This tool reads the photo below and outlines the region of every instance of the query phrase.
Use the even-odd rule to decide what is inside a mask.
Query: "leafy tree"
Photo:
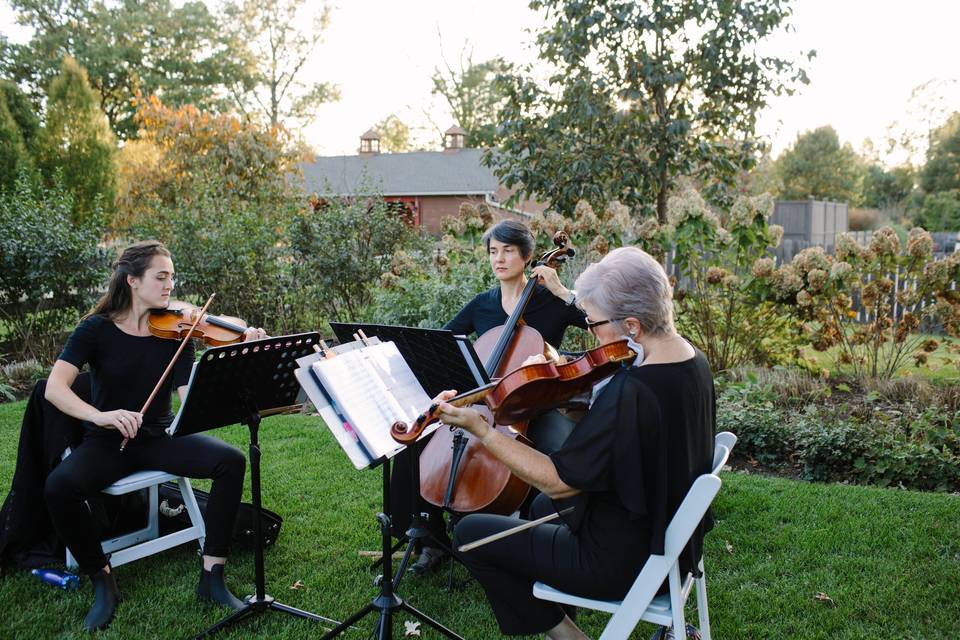
[[[12,82],[5,80],[0,80],[0,101],[5,101],[7,107],[19,130],[26,149],[29,153],[34,153],[40,127],[40,123],[33,106],[26,95]]]
[[[619,1],[595,0],[531,0],[531,9],[546,9],[548,24],[537,36],[540,59],[553,67],[546,87],[518,74],[503,80],[507,101],[501,115],[500,148],[485,157],[505,185],[519,188],[517,197],[532,195],[546,200],[556,210],[569,212],[580,198],[598,205],[617,199],[641,214],[655,212],[665,222],[668,196],[677,176],[696,175],[709,182],[708,197],[722,201],[741,169],[749,167],[758,145],[753,136],[757,115],[771,96],[787,91],[793,82],[806,82],[806,74],[791,61],[758,53],[758,44],[784,25],[790,13],[786,2],[739,3],[722,0]]]
[[[919,209],[914,212],[914,223],[930,231],[955,231],[960,230],[960,190],[950,190],[925,195],[920,203]]]
[[[176,4],[171,0],[107,2],[96,0],[12,0],[19,23],[34,30],[31,40],[23,45],[0,41],[0,74],[28,87],[36,108],[42,106],[44,91],[59,72],[60,60],[69,54],[88,70],[91,84],[99,95],[100,105],[116,135],[122,139],[136,136],[131,99],[139,92],[147,95],[162,94],[165,102],[172,105],[193,104],[202,109],[222,109],[231,104],[224,87],[247,78],[247,71],[238,55],[244,44],[233,41],[204,3],[196,0]]]
[[[299,156],[291,149],[283,130],[264,127],[253,122],[243,122],[233,115],[215,115],[201,111],[190,105],[175,108],[164,105],[159,98],[153,96],[138,101],[137,121],[141,129],[141,138],[125,147],[120,156],[120,187],[114,226],[124,228],[150,217],[175,209],[180,201],[202,197],[211,180],[216,178],[221,188],[220,199],[255,204],[261,208],[265,224],[271,220],[273,212],[281,209],[284,202],[291,198],[289,176]]]
[[[329,25],[330,7],[324,3],[313,14],[312,19],[302,27],[302,13],[313,6],[304,0],[240,0],[238,4],[227,4],[225,11],[228,25],[233,25],[233,40],[245,43],[247,48],[245,63],[251,75],[242,81],[233,83],[230,88],[238,110],[249,117],[264,121],[273,126],[284,124],[292,129],[314,120],[318,105],[339,99],[339,91],[330,83],[304,81],[303,72]]]
[[[26,150],[22,134],[8,108],[5,100],[0,99],[0,191],[12,187],[20,173],[28,169],[31,164],[29,155]]]
[[[52,183],[56,174],[61,173],[66,188],[70,190],[76,202],[75,215],[88,218],[98,207],[112,209],[116,186],[116,173],[114,162],[116,144],[114,136],[100,108],[96,93],[89,85],[86,72],[73,58],[67,57],[63,60],[61,74],[51,83],[47,100],[46,121],[38,139],[38,164],[48,184]]]
[[[410,142],[410,128],[393,113],[386,118],[375,125],[374,129],[377,130],[380,136],[380,148],[384,151],[394,153],[409,151],[411,147]]]
[[[889,209],[900,205],[908,198],[914,187],[914,171],[909,165],[898,167],[888,171],[879,165],[873,164],[868,167],[863,177],[863,188],[861,200],[863,206],[882,209]]]
[[[927,153],[927,160],[921,172],[921,187],[928,193],[960,189],[960,112],[955,112],[943,125],[930,133],[930,142]]]
[[[467,132],[467,145],[474,148],[490,147],[495,144],[497,133],[498,112],[504,101],[504,92],[495,80],[499,75],[509,73],[513,67],[500,56],[474,64],[472,53],[465,50],[460,55],[459,69],[454,69],[444,60],[444,68],[435,67],[432,78],[433,84],[432,94],[442,96],[446,102],[456,123]]]
[[[861,183],[861,162],[849,143],[841,146],[836,131],[830,126],[826,126],[799,134],[793,146],[782,153],[776,162],[779,176],[783,186],[777,197],[784,199],[804,199],[811,198],[825,200],[844,201],[856,206],[860,203]]]

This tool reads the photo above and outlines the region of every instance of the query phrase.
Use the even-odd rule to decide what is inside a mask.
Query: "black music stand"
[[[330,326],[340,342],[350,342],[353,335],[361,331],[367,336],[376,337],[382,342],[393,342],[430,398],[451,387],[462,391],[484,385],[490,381],[482,362],[467,338],[454,335],[450,330],[375,324],[331,322]],[[420,511],[414,502],[409,525],[404,535],[406,539],[401,538],[391,548],[391,554],[406,545],[406,549],[394,580],[394,589],[398,588],[416,546],[429,538],[435,547],[444,549],[451,558],[455,557],[448,545],[441,542],[430,532]],[[411,496],[420,496],[419,458],[424,442],[417,442],[409,446]],[[452,562],[447,588],[453,589]],[[373,565],[383,563],[383,557]]]
[[[245,605],[195,637],[202,638],[231,626],[253,615],[272,610],[315,621],[336,621],[280,603],[265,592],[265,586],[261,508],[261,452],[259,447],[258,434],[261,418],[297,409],[298,384],[293,374],[296,367],[296,359],[313,352],[313,346],[319,342],[319,334],[314,332],[259,340],[212,348],[204,352],[192,372],[187,395],[170,430],[175,437],[238,423],[247,424],[250,434],[249,450],[252,498],[254,510],[255,562],[255,593],[245,598]]]
[[[390,459],[385,456],[373,460],[367,453],[366,466],[355,463],[356,468],[373,468],[380,465],[382,473],[382,500],[383,510],[375,516],[381,531],[383,573],[378,579],[379,593],[371,602],[350,616],[325,635],[321,640],[326,640],[336,637],[366,615],[375,612],[379,614],[376,636],[379,640],[393,640],[393,617],[396,610],[401,610],[418,619],[452,640],[463,640],[463,638],[403,600],[397,593],[399,579],[410,553],[409,547],[397,576],[393,578],[391,538],[390,495]],[[310,371],[300,373],[300,382],[308,395],[329,400],[329,395],[317,377]],[[322,356],[318,354],[312,354],[299,359],[298,364],[307,369]]]

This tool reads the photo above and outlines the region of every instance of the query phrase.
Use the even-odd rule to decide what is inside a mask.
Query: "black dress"
[[[574,305],[568,305],[562,300],[553,295],[546,287],[537,284],[523,315],[524,322],[538,331],[547,343],[559,348],[567,327],[574,326],[586,329],[586,322],[584,313]],[[443,327],[458,335],[469,335],[475,332],[478,336],[495,327],[504,324],[509,316],[503,309],[501,288],[497,286],[476,296],[451,320]]]
[[[548,344],[560,346],[567,327],[574,326],[586,329],[585,314],[576,307],[556,297],[546,287],[537,284],[523,315],[524,322],[539,332]],[[507,322],[509,315],[503,310],[501,290],[498,286],[475,296],[444,328],[458,335],[482,334]],[[393,459],[394,464],[390,503],[393,535],[400,538],[409,526],[414,497],[408,480],[410,473],[410,456],[404,451]],[[531,422],[527,435],[541,451],[549,453],[557,449],[573,429],[574,423],[555,411],[549,411]],[[434,541],[426,544],[448,546],[449,542],[440,508],[419,498],[417,507],[419,512],[428,514],[428,528]]]
[[[535,517],[570,506],[576,507],[560,524],[547,523],[458,556],[484,588],[503,633],[510,635],[543,633],[562,621],[564,613],[558,604],[533,598],[532,585],[537,579],[565,591],[592,598],[622,599],[650,554],[663,554],[665,528],[697,476],[711,471],[715,422],[715,404],[712,378],[706,358],[697,350],[693,358],[679,363],[645,365],[619,371],[601,393],[561,449],[550,455],[563,482],[582,492],[570,499],[549,502],[541,496],[530,516]],[[517,525],[520,520],[504,516],[469,515],[455,526],[455,547]],[[713,522],[708,514],[680,559],[681,571],[693,570],[702,552],[702,538]]]

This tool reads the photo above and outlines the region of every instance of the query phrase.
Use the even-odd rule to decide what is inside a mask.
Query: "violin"
[[[458,395],[446,402],[458,407],[469,406],[484,401],[498,424],[511,424],[527,420],[588,390],[598,381],[611,375],[624,363],[632,361],[637,354],[627,346],[629,342],[625,339],[591,349],[574,360],[559,364],[554,362],[536,363],[521,367],[486,385]],[[434,404],[409,426],[399,420],[391,426],[391,436],[398,442],[406,445],[416,440],[429,425],[438,420],[438,405]]]
[[[171,306],[163,309],[151,309],[148,321],[148,326],[151,334],[160,338],[183,339],[190,333],[191,337],[201,339],[206,345],[219,346],[236,343],[243,340],[247,325],[243,320],[234,317],[216,316],[206,313],[201,314],[199,309],[189,303],[174,301]],[[199,321],[193,326],[199,315]]]
[[[420,454],[420,492],[425,501],[440,507],[461,513],[484,512],[508,514],[520,507],[529,492],[529,486],[476,440],[458,428],[437,430]],[[549,353],[547,344],[536,330],[524,324],[522,317],[537,285],[537,278],[530,278],[506,324],[487,330],[474,344],[477,354],[484,359],[484,367],[490,377],[495,378],[520,367],[529,356]],[[561,232],[553,237],[555,248],[542,255],[534,264],[545,264],[558,269],[564,260],[576,254],[565,233]],[[530,441],[525,437],[527,422],[497,423],[485,404],[478,404],[477,408],[494,427],[505,435],[529,445]],[[397,435],[403,437],[398,427]]]

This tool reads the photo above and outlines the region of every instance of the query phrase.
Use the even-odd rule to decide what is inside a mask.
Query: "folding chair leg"
[[[703,565],[702,560],[699,568],[701,577],[695,579],[695,585],[697,597],[697,606],[699,621],[699,629],[702,640],[711,640],[710,623],[709,618],[705,576],[703,572]]]
[[[668,575],[669,579],[671,606],[673,618],[673,626],[675,638],[685,640],[686,634],[686,627],[684,615],[684,609],[683,586],[680,579],[679,569],[676,563],[674,563]]]
[[[202,553],[205,542],[205,523],[194,494],[191,484],[187,478],[181,477],[178,480],[184,505],[186,508],[192,522],[199,530],[200,534],[198,538],[199,547]]]

